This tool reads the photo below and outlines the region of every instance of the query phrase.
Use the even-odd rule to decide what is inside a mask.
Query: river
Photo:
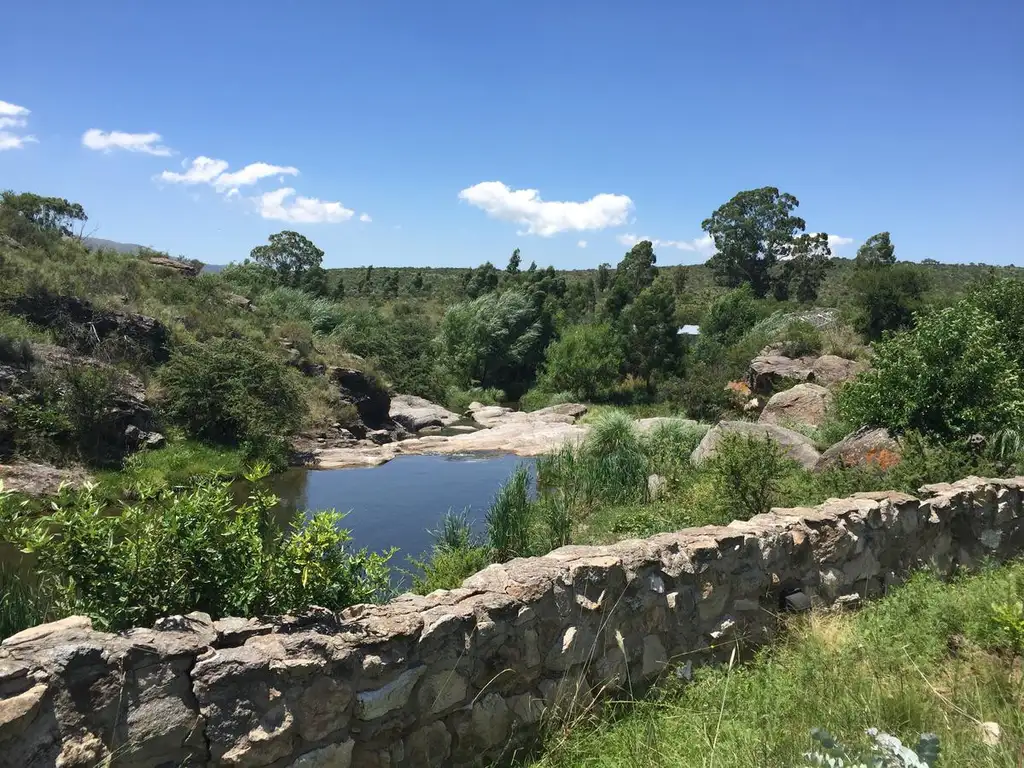
[[[394,547],[400,548],[391,562],[396,583],[406,581],[397,570],[409,567],[407,556],[416,557],[432,549],[431,533],[449,509],[466,510],[475,532],[481,536],[485,530],[485,515],[496,492],[520,463],[533,467],[535,460],[512,455],[420,455],[400,456],[382,466],[362,469],[316,470],[294,468],[272,478],[271,487],[280,498],[282,519],[297,508],[309,512],[332,509],[349,513],[342,524],[352,532],[353,547],[381,551]]]

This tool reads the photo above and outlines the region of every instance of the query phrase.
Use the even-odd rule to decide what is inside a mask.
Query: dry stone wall
[[[0,644],[0,765],[22,768],[48,766],[220,766],[317,768],[491,764],[525,741],[541,721],[607,693],[638,690],[667,674],[687,675],[693,664],[714,663],[773,639],[781,606],[846,605],[880,594],[918,567],[930,567],[945,575],[957,566],[1015,557],[1024,547],[1021,506],[1024,478],[997,480],[970,478],[954,484],[925,487],[920,500],[899,493],[865,494],[807,509],[785,509],[727,526],[692,529],[601,547],[568,546],[541,557],[492,566],[467,580],[462,588],[423,596],[405,595],[384,606],[356,606],[337,615],[316,608],[297,618],[212,620],[204,614],[164,618],[156,627],[113,634],[93,630],[88,619],[74,617],[19,633]]]

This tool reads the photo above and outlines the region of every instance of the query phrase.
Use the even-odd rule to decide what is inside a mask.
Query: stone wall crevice
[[[922,488],[920,499],[897,493],[860,494],[809,508],[783,509],[725,526],[706,526],[598,547],[569,545],[544,556],[489,566],[454,590],[399,597],[385,605],[358,605],[336,614],[316,607],[297,617],[212,619],[203,613],[163,619],[154,626],[115,633],[96,631],[87,618],[72,617],[20,633],[0,643],[0,768],[67,766],[243,766],[280,768],[475,765],[498,757],[528,740],[539,722],[609,694],[639,693],[668,673],[688,677],[694,666],[744,657],[777,635],[780,611],[805,607],[849,607],[882,594],[925,566],[947,577],[955,568],[1014,558],[1024,551],[1023,479],[972,479]]]

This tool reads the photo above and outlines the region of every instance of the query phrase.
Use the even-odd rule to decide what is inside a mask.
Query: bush
[[[705,313],[700,323],[701,337],[707,337],[725,345],[733,344],[748,330],[752,328],[762,316],[753,293],[748,284],[722,295],[713,302]]]
[[[685,379],[671,378],[658,382],[658,396],[660,400],[678,405],[689,417],[701,422],[716,422],[729,407],[731,402],[726,386],[728,379],[716,368],[702,364],[698,364],[691,367]]]
[[[580,399],[573,392],[552,392],[546,391],[538,387],[530,390],[521,397],[519,401],[519,406],[521,410],[528,412],[537,410],[555,405],[576,402]]]
[[[880,339],[885,332],[909,328],[913,322],[915,312],[921,308],[921,299],[928,285],[927,277],[921,269],[911,264],[896,264],[896,265],[858,269],[851,282],[852,300],[857,312],[856,328],[869,339]]]
[[[461,389],[454,387],[449,387],[445,393],[444,401],[447,407],[454,412],[462,414],[467,411],[471,403],[478,402],[484,405],[499,405],[506,401],[506,395],[502,390],[477,388]]]
[[[571,327],[557,340],[549,345],[545,352],[544,370],[540,380],[540,386],[548,391],[573,393],[579,398],[590,401],[598,399],[612,387],[618,379],[620,369],[624,363],[619,339],[610,326],[602,324]]]
[[[165,393],[163,404],[164,412],[171,421],[182,426],[189,436],[216,443],[235,444],[265,440],[267,436],[289,433],[298,426],[302,410],[300,393],[288,368],[256,346],[244,340],[225,338],[177,349],[160,373],[160,381]]]
[[[779,340],[781,347],[781,354],[792,358],[821,353],[823,342],[822,335],[815,326],[805,320],[796,320],[789,322],[783,330]]]
[[[189,490],[161,493],[124,507],[118,515],[110,515],[105,503],[91,489],[61,499],[47,516],[26,519],[11,495],[0,494],[0,536],[36,557],[35,572],[43,588],[54,597],[53,615],[83,613],[92,616],[100,626],[112,629],[151,625],[158,617],[200,610],[217,617],[262,615],[298,611],[315,604],[333,610],[382,597],[388,590],[387,556],[348,551],[349,532],[338,527],[343,515],[324,511],[306,519],[303,512],[296,512],[287,531],[268,522],[279,499],[266,492],[255,490],[243,504],[235,503],[230,483],[210,479]],[[266,470],[249,474],[250,483],[258,480]]]
[[[491,563],[488,549],[475,540],[465,511],[459,513],[449,510],[438,529],[431,532],[434,542],[431,554],[420,559],[410,558],[410,562],[420,570],[412,575],[413,591],[419,594],[427,594],[438,589],[455,589],[466,579]]]
[[[1020,425],[1024,419],[1024,387],[1021,382],[1021,371],[1002,349],[999,325],[991,316],[967,302],[962,303],[920,319],[915,329],[889,338],[876,344],[873,368],[845,386],[839,397],[840,411],[848,421],[863,425],[882,426],[897,432],[914,430],[933,436],[963,438],[975,433],[989,434],[1005,427]]]
[[[733,519],[745,519],[769,512],[778,498],[782,478],[796,467],[795,463],[786,458],[778,444],[771,440],[755,438],[742,434],[730,433],[724,435],[716,453],[707,463],[708,469],[714,477],[723,501],[734,509]]]
[[[438,342],[441,360],[455,383],[461,387],[479,386],[485,388],[498,387],[516,397],[529,388],[551,336],[550,320],[526,291],[512,288],[500,294],[488,293],[468,302],[457,304],[449,308],[441,322]]]

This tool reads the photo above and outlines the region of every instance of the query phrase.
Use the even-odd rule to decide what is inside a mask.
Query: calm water
[[[378,551],[397,546],[400,550],[391,561],[398,568],[407,567],[406,555],[418,556],[432,548],[432,539],[428,531],[435,529],[446,511],[469,508],[467,515],[477,533],[483,533],[485,514],[496,492],[519,464],[533,465],[534,459],[506,455],[444,456],[401,456],[382,466],[364,469],[322,470],[292,469],[274,478],[273,489],[281,498],[285,510],[303,509],[310,511],[333,509],[349,512],[343,525],[351,530],[355,547]]]

